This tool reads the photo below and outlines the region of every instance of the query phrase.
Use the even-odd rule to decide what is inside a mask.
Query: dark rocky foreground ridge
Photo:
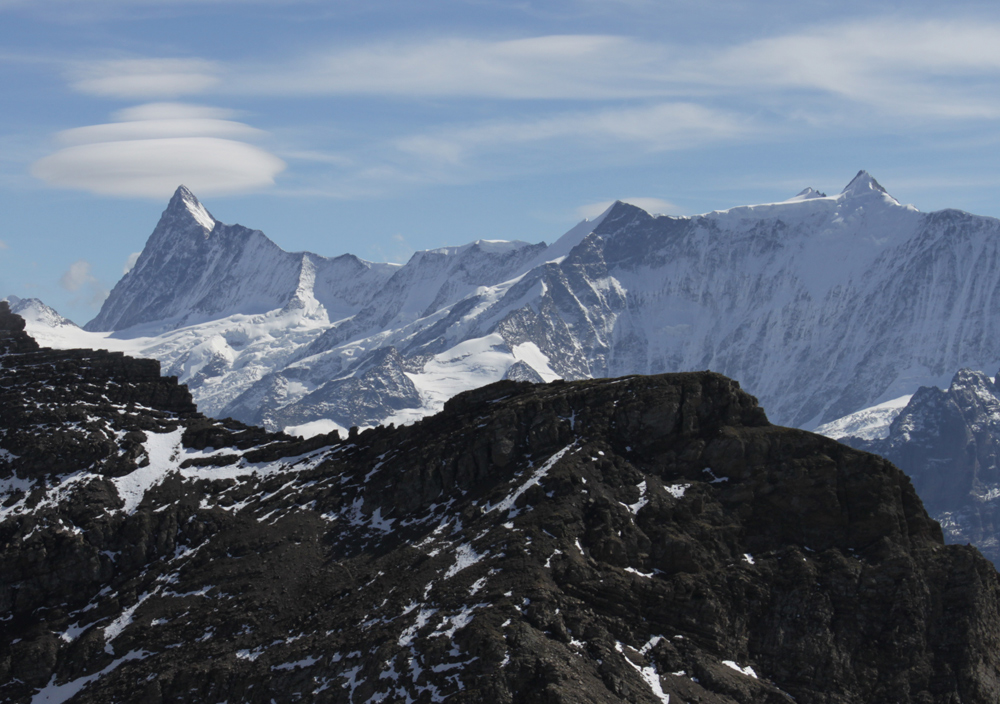
[[[439,414],[410,427],[373,429],[342,442],[330,436],[301,441],[197,414],[184,387],[159,376],[155,363],[99,352],[39,350],[0,305],[0,675],[0,700],[14,702],[481,702],[799,702],[994,702],[1000,699],[1000,618],[997,571],[972,547],[946,546],[903,473],[883,459],[799,430],[771,426],[754,400],[726,378],[709,372],[538,385],[509,381],[457,396]]]

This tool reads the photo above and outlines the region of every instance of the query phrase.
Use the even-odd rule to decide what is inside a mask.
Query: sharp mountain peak
[[[842,195],[853,196],[862,195],[870,192],[874,192],[892,197],[880,183],[868,172],[862,169],[858,173],[842,191]]]
[[[175,191],[161,217],[161,221],[166,220],[192,220],[208,232],[212,231],[218,221],[210,213],[191,190],[182,184]]]

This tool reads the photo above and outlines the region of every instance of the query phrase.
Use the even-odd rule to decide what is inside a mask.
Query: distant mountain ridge
[[[548,381],[711,368],[738,379],[767,405],[779,423],[809,427],[914,391],[921,385],[944,384],[955,368],[996,368],[1000,361],[1000,264],[1000,221],[952,210],[926,214],[900,204],[863,170],[835,197],[809,189],[784,202],[734,208],[691,217],[653,216],[619,201],[598,218],[578,225],[552,245],[486,241],[416,253],[404,266],[372,264],[348,255],[332,259],[309,253],[285,253],[258,231],[218,223],[187,189],[179,188],[134,267],[117,285],[87,330],[116,330],[103,344],[133,345],[134,352],[162,360],[166,372],[181,377],[206,413],[279,428],[327,429],[411,421],[440,409],[450,395],[513,375]]]
[[[72,321],[62,316],[56,311],[37,298],[30,298],[26,299],[11,295],[1,300],[7,301],[12,312],[31,322],[36,327],[53,328],[78,327]]]

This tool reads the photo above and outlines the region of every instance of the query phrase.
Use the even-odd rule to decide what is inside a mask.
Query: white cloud
[[[1000,113],[1000,100],[988,86],[1000,76],[1000,24],[968,19],[913,21],[894,16],[828,24],[730,46],[715,46],[708,41],[684,46],[609,35],[554,35],[500,41],[469,38],[441,38],[419,41],[368,44],[316,53],[281,65],[254,66],[248,63],[227,67],[224,91],[262,95],[360,95],[603,101],[637,98],[699,101],[737,98],[772,104],[780,96],[796,101],[824,96],[850,100],[891,114],[941,118],[990,118]]]
[[[58,133],[57,140],[68,146],[33,163],[31,173],[52,185],[111,195],[163,198],[169,196],[180,182],[204,194],[232,193],[257,189],[273,184],[275,176],[285,168],[283,160],[258,147],[233,138],[251,138],[265,134],[245,124],[213,117],[230,113],[219,109],[170,103],[158,103],[131,108],[117,113],[118,122],[77,128]]]
[[[85,286],[96,284],[98,280],[91,274],[91,264],[84,260],[78,260],[72,264],[60,279],[60,285],[66,290],[72,292],[77,292]]]
[[[53,185],[84,190],[99,194],[161,198],[169,195],[182,182],[199,193],[210,194],[232,193],[256,189],[273,184],[274,176],[284,168],[284,162],[264,150],[242,142],[216,138],[187,137],[183,138],[151,139],[95,143],[69,147],[36,162],[32,167],[32,174]]]
[[[201,59],[151,58],[147,59],[127,59],[100,61],[77,64],[70,72],[72,87],[78,91],[99,96],[132,99],[167,98],[202,93],[220,84],[218,64]]]
[[[97,280],[91,273],[91,267],[90,263],[84,260],[79,260],[71,265],[69,269],[64,273],[60,280],[60,285],[65,289],[71,292],[77,292],[86,284]]]
[[[510,99],[613,98],[659,95],[663,92],[657,73],[672,52],[665,47],[623,37],[594,35],[557,35],[498,41],[464,38],[449,38],[418,42],[376,43],[315,54],[288,66],[238,72],[230,88],[242,92],[291,95],[347,94],[372,95],[493,97]]]
[[[617,199],[636,206],[651,214],[677,214],[681,211],[676,205],[660,198],[650,197],[634,197]],[[591,219],[601,214],[616,201],[609,200],[596,203],[587,204],[576,209],[577,217]]]
[[[9,248],[8,244],[4,241],[0,239],[0,250],[5,250]]]
[[[73,301],[77,303],[81,302],[96,308],[100,306],[106,298],[109,292],[91,272],[91,263],[81,259],[73,263],[60,279],[60,284],[65,290],[79,294]]]
[[[123,268],[123,275],[128,274],[134,267],[138,259],[142,252],[134,252],[129,255],[126,261]]]
[[[253,138],[261,136],[264,132],[242,123],[215,119],[189,119],[147,119],[88,126],[70,129],[59,133],[56,137],[59,142],[68,145],[90,144],[104,142],[183,137]]]
[[[217,107],[176,102],[153,102],[134,106],[116,111],[112,116],[116,121],[158,120],[177,119],[210,119],[225,120],[237,116],[237,111]]]
[[[1000,103],[978,82],[984,79],[995,80],[1000,74],[1000,25],[988,22],[962,21],[907,21],[891,18],[860,21],[754,41],[719,53],[699,65],[691,62],[685,69],[690,80],[734,88],[811,89],[865,103],[888,112],[951,118],[994,117],[1000,113]]]
[[[417,135],[398,140],[396,145],[400,150],[418,156],[456,164],[476,152],[503,148],[509,145],[560,139],[569,139],[591,143],[591,148],[599,148],[609,142],[632,142],[654,151],[677,149],[748,134],[757,130],[749,122],[735,115],[688,103],[665,103],[646,107],[568,113],[532,120],[495,122],[464,128],[452,128],[425,135]]]

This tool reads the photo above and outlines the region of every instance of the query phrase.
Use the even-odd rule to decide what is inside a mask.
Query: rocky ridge
[[[1000,609],[997,571],[973,548],[945,545],[905,476],[887,461],[806,432],[770,425],[756,401],[724,376],[706,372],[538,385],[510,380],[454,397],[440,413],[414,425],[299,440],[195,413],[187,389],[159,375],[156,363],[103,352],[39,350],[0,303],[0,624],[0,699],[12,702],[363,702],[783,702],[993,702],[1000,696]]]
[[[921,387],[892,421],[884,437],[839,437],[840,441],[857,448],[882,455],[904,470],[911,478],[931,515],[942,524],[947,542],[975,544],[994,564],[1000,564],[1000,422],[1000,387],[998,381],[979,371],[962,369],[956,373],[947,389]]]

